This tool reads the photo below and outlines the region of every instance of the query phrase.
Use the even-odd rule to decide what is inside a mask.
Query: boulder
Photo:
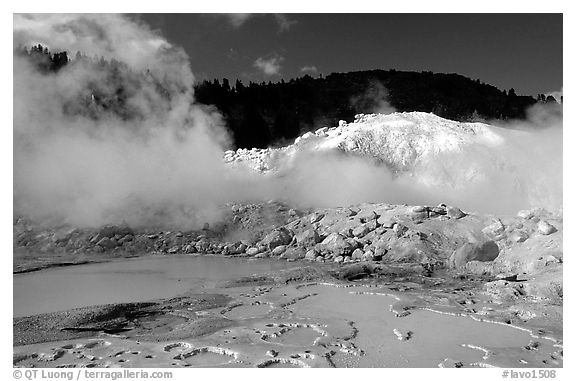
[[[516,282],[509,282],[505,280],[499,280],[495,281],[489,282],[484,285],[484,288],[488,295],[492,296],[495,299],[501,301],[513,300],[525,295],[523,284]]]
[[[499,246],[493,241],[488,241],[483,243],[466,243],[456,250],[454,252],[449,259],[449,264],[450,268],[459,269],[464,269],[467,263],[471,261],[487,262],[492,261],[498,257],[499,253]]]
[[[310,216],[310,224],[313,224],[318,222],[324,218],[325,214],[321,213],[312,213]]]
[[[395,223],[393,227],[393,230],[398,238],[403,236],[408,230],[408,229],[409,228],[404,225],[397,223]]]
[[[458,219],[462,218],[466,216],[466,214],[459,209],[459,208],[451,206],[447,206],[446,209],[446,215],[452,219]]]
[[[277,256],[281,255],[282,254],[286,251],[286,245],[278,245],[280,246],[276,246],[272,251],[272,255]]]
[[[351,258],[354,260],[361,260],[363,255],[364,255],[364,251],[363,250],[358,248],[353,251]]]
[[[316,245],[318,243],[322,241],[322,239],[315,229],[309,229],[300,233],[295,236],[296,244],[303,247],[312,247]]]
[[[259,253],[259,249],[255,247],[251,247],[246,250],[246,254],[250,256],[253,256]]]
[[[520,243],[525,241],[529,238],[529,234],[526,231],[522,230],[515,230],[515,231],[511,233],[509,237],[510,241],[516,243]]]
[[[186,245],[183,250],[185,252],[183,253],[189,254],[196,253],[197,251],[194,245],[190,244]]]
[[[520,210],[517,214],[518,217],[526,220],[530,219],[534,216],[534,212],[531,210]]]
[[[204,238],[203,238],[199,240],[195,245],[196,250],[201,253],[207,253],[210,247],[210,243],[208,239]],[[228,245],[226,246],[225,246],[224,250],[226,250]]]
[[[422,211],[420,212],[411,212],[409,215],[410,219],[413,221],[421,221],[424,219],[428,218],[429,214],[428,215],[428,211]]]
[[[390,229],[396,224],[396,221],[392,218],[389,216],[382,216],[377,219],[378,224],[383,228]]]
[[[370,232],[370,229],[365,225],[361,225],[352,230],[352,236],[360,238],[364,237],[364,236]]]
[[[374,249],[373,260],[376,261],[381,261],[383,257],[387,254],[388,250],[388,249],[382,247],[378,247]]]
[[[338,233],[332,233],[327,237],[316,247],[322,251],[322,252],[331,254],[334,256],[340,256],[349,255],[355,248],[350,242],[345,239],[345,237]]]
[[[298,247],[288,247],[280,256],[280,258],[294,260],[304,259],[306,255],[306,251],[302,248]]]
[[[103,237],[105,238],[100,239],[97,244],[99,246],[106,250],[110,250],[116,247],[117,245],[116,241],[107,237]]]
[[[482,232],[490,238],[492,239],[499,240],[505,237],[504,236],[503,234],[505,230],[505,227],[502,222],[498,219],[494,219],[492,223],[492,224],[489,225],[482,229]]]
[[[367,250],[367,251],[363,253],[361,260],[364,261],[373,261],[374,259],[374,254],[371,250]]]
[[[557,231],[557,229],[552,225],[548,222],[544,220],[542,220],[538,222],[537,228],[539,233],[543,235],[548,235],[553,233]]]
[[[371,210],[362,210],[355,216],[363,223],[378,219],[380,217],[375,211]]]
[[[307,260],[314,261],[318,255],[316,251],[314,250],[308,250],[305,255],[305,259]]]
[[[441,204],[442,205],[440,205],[436,207],[430,207],[429,210],[432,215],[432,216],[439,215],[446,215],[447,213],[447,211],[446,206]]]
[[[259,243],[264,246],[266,246],[270,251],[277,247],[283,245],[288,245],[292,240],[292,235],[288,229],[284,228],[278,228],[273,231],[264,237],[264,239]]]

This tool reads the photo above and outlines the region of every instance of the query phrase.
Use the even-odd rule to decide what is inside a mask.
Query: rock
[[[179,250],[180,248],[177,246],[173,246],[175,247],[171,247],[168,251],[169,254],[176,254]]]
[[[555,256],[553,255],[545,255],[547,256],[543,256],[540,260],[544,263],[544,266],[547,266],[552,263],[561,263],[561,260]]]
[[[255,247],[251,247],[246,250],[246,254],[250,256],[253,256],[259,253],[259,249]]]
[[[393,230],[398,238],[403,236],[408,230],[408,229],[409,228],[404,225],[397,223],[395,223],[393,227]]]
[[[511,241],[515,243],[520,243],[525,241],[529,238],[529,234],[526,232],[522,230],[515,230],[509,237],[510,241]]]
[[[300,233],[295,236],[295,240],[298,245],[304,247],[312,247],[316,245],[318,243],[322,241],[322,239],[315,229],[309,229]]]
[[[196,250],[201,253],[206,253],[210,247],[210,243],[208,239],[204,238],[201,238],[195,245]],[[227,246],[228,246],[227,244],[224,248],[224,250],[227,250]]]
[[[543,235],[548,235],[553,233],[557,231],[557,229],[552,225],[548,222],[544,220],[542,220],[538,222],[537,228],[539,233]]]
[[[233,244],[227,245],[227,250],[228,254],[232,255],[244,253],[247,249],[247,245],[240,241],[234,243]]]
[[[458,219],[462,218],[466,216],[466,214],[459,209],[459,208],[451,206],[447,206],[446,209],[446,215],[452,219]]]
[[[194,245],[190,244],[186,245],[183,250],[185,252],[183,253],[189,254],[196,253],[197,251]]]
[[[356,216],[360,211],[360,209],[356,207],[349,207],[344,210],[345,216],[348,217]]]
[[[517,214],[518,217],[520,218],[527,219],[527,220],[532,218],[534,216],[534,212],[531,210],[520,210]]]
[[[488,241],[483,243],[466,243],[456,250],[449,259],[449,264],[450,268],[460,269],[464,269],[467,263],[471,261],[489,262],[497,258],[499,254],[499,246],[493,241]]]
[[[266,353],[267,356],[273,357],[273,358],[278,356],[279,352],[273,349],[269,350]]]
[[[374,259],[374,254],[371,250],[367,250],[369,251],[364,252],[361,259],[363,261],[373,261]]]
[[[516,282],[510,282],[503,280],[496,280],[498,281],[487,282],[484,286],[484,288],[488,294],[500,300],[513,300],[525,295],[523,284]]]
[[[410,219],[413,221],[417,221],[422,222],[422,220],[428,218],[428,211],[425,211],[421,212],[411,212],[409,215]]]
[[[318,222],[324,218],[325,216],[325,214],[321,213],[314,213],[310,215],[310,223],[313,224]]]
[[[363,250],[358,248],[353,251],[351,258],[354,260],[362,260],[363,254],[364,256],[364,252]]]
[[[375,211],[371,210],[362,210],[355,216],[363,223],[365,223],[379,218],[379,216]]]
[[[325,253],[329,253],[335,256],[340,256],[349,255],[355,248],[350,242],[345,239],[345,237],[338,233],[332,233],[321,242],[317,247],[321,251]]]
[[[364,237],[364,236],[370,232],[370,229],[365,225],[361,225],[352,230],[352,236],[360,238]]]
[[[126,243],[130,242],[134,240],[134,236],[130,234],[126,235],[117,241],[120,246]]]
[[[385,248],[381,247],[376,247],[373,253],[373,260],[376,261],[381,261],[384,256],[389,251]]]
[[[210,227],[209,223],[204,223],[202,229],[203,230],[205,231],[210,229]]]
[[[499,219],[494,219],[492,224],[489,225],[482,229],[482,232],[490,238],[497,240],[504,238],[503,234],[505,230],[505,227]]]
[[[398,340],[403,341],[409,340],[413,335],[412,331],[408,331],[404,334],[399,331],[397,328],[393,329],[393,332],[396,336]]]
[[[447,213],[446,206],[441,204],[440,206],[434,207],[430,207],[429,210],[431,214],[438,215],[446,215]]]
[[[52,238],[52,242],[57,243],[62,243],[68,241],[76,230],[77,229],[73,229],[71,230],[63,231],[54,233],[54,234]]]
[[[354,237],[353,233],[353,229],[349,227],[346,227],[341,230],[340,230],[339,234],[343,236],[344,237],[350,238]]]
[[[377,229],[381,225],[376,221],[378,220],[373,220],[364,224],[364,225],[369,231],[373,231]]]
[[[260,253],[255,255],[254,258],[265,258],[269,257],[269,254],[265,252],[266,253]]]
[[[106,250],[110,250],[116,247],[117,246],[116,241],[113,240],[107,237],[103,237],[105,238],[100,239],[97,244],[99,246]]]
[[[292,240],[292,235],[288,229],[284,228],[278,228],[273,231],[267,235],[265,237],[260,243],[261,245],[266,246],[270,251],[277,247],[283,245],[288,245]]]
[[[279,256],[285,252],[286,250],[286,246],[284,245],[278,245],[280,246],[276,246],[272,251],[272,255],[275,256]]]
[[[344,257],[342,256],[336,256],[338,257],[334,258],[334,262],[337,263],[342,263],[344,261]]]
[[[302,248],[296,247],[287,247],[285,251],[280,256],[280,258],[292,260],[295,260],[304,259],[306,255],[306,251]]]
[[[318,256],[316,251],[314,250],[308,250],[305,255],[305,259],[308,260],[312,261],[316,260],[317,255]]]
[[[382,227],[387,229],[391,229],[396,223],[397,222],[388,216],[382,216],[377,219],[378,224]]]
[[[288,212],[289,216],[294,217],[296,217],[298,214],[296,210],[294,209],[290,209]]]
[[[414,213],[419,213],[426,212],[428,211],[428,207],[424,206],[414,206],[411,208],[411,212]]]

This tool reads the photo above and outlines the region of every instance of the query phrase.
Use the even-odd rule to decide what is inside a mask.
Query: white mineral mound
[[[434,157],[444,153],[460,153],[470,146],[496,147],[502,144],[508,135],[521,133],[481,123],[463,123],[444,119],[433,114],[420,112],[377,114],[359,114],[351,124],[341,120],[338,127],[324,127],[312,132],[308,132],[296,139],[294,144],[280,148],[275,148],[229,151],[225,152],[225,161],[231,164],[243,164],[255,170],[264,172],[272,170],[277,170],[291,162],[298,155],[304,153],[327,153],[340,152],[377,160],[395,171],[406,171],[414,169],[419,163],[428,162]]]
[[[338,127],[325,127],[298,137],[293,144],[279,148],[226,151],[224,161],[234,166],[245,166],[263,174],[289,178],[290,174],[301,171],[303,166],[313,166],[336,157],[365,161],[367,166],[381,168],[383,176],[389,176],[394,180],[392,185],[434,194],[454,194],[454,199],[466,203],[466,197],[484,198],[487,202],[500,198],[500,202],[506,204],[508,199],[526,207],[533,206],[561,207],[562,168],[561,156],[550,155],[550,147],[543,148],[542,139],[532,133],[504,128],[482,123],[465,123],[448,120],[429,113],[412,112],[387,114],[359,114],[351,124],[341,120]],[[319,166],[317,174],[326,168]],[[527,201],[520,204],[519,199]]]

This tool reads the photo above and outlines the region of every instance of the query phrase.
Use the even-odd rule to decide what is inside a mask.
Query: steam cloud
[[[396,112],[396,110],[388,101],[388,91],[380,82],[374,81],[369,84],[369,85],[365,92],[357,96],[352,97],[350,100],[350,104],[357,110],[362,113],[373,113],[388,114]]]
[[[321,156],[302,154],[278,177],[262,176],[225,165],[221,156],[230,143],[218,111],[194,103],[193,88],[194,78],[186,54],[139,21],[119,15],[14,15],[14,46],[42,44],[53,52],[66,50],[72,57],[78,51],[124,62],[136,71],[149,71],[150,76],[133,77],[120,70],[117,74],[127,87],[127,104],[138,117],[129,119],[106,112],[96,118],[66,111],[79,100],[90,96],[89,90],[94,83],[106,90],[106,73],[89,65],[70,65],[54,74],[41,74],[27,61],[14,54],[14,213],[81,226],[97,226],[109,223],[127,223],[134,226],[171,225],[188,228],[220,219],[217,206],[229,202],[281,199],[298,206],[336,206],[369,201],[414,204],[452,202],[464,208],[511,212],[530,205],[529,198],[521,193],[539,187],[542,204],[561,206],[562,110],[534,109],[529,122],[508,127],[530,130],[501,148],[504,160],[495,164],[486,161],[486,152],[470,150],[455,157],[440,157],[434,162],[419,166],[410,174],[399,175],[361,159],[337,155]],[[446,173],[453,177],[453,183],[426,185],[420,178],[446,177]],[[473,183],[464,181],[460,176],[471,171],[488,179]],[[372,92],[373,98],[385,101],[383,90],[376,87]],[[515,167],[510,171],[502,171],[502,166]]]
[[[218,190],[224,187],[218,174],[224,172],[221,153],[227,141],[218,113],[193,104],[193,77],[186,54],[138,22],[119,15],[14,15],[14,46],[42,43],[53,51],[67,50],[72,55],[79,51],[125,62],[135,70],[147,70],[161,85],[145,77],[127,78],[128,72],[120,71],[116,73],[127,88],[127,104],[140,117],[127,120],[109,113],[97,118],[67,113],[66,109],[84,97],[95,82],[103,92],[111,91],[104,80],[107,68],[99,70],[92,65],[73,65],[53,74],[41,74],[22,58],[14,55],[14,212],[41,218],[57,218],[76,225],[96,225],[123,221],[134,225],[152,223],[176,223],[195,224],[214,219],[212,201],[219,201]]]

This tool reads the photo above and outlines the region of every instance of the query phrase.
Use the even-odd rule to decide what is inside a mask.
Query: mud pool
[[[55,268],[29,273],[15,274],[13,280],[13,317],[18,317],[93,305],[112,303],[144,301],[159,298],[170,297],[191,289],[200,289],[213,286],[220,281],[292,267],[296,264],[277,260],[251,260],[239,258],[226,258],[219,256],[174,255],[170,256],[142,257],[108,262]]]
[[[228,320],[230,324],[205,335],[172,339],[151,340],[145,335],[126,333],[95,333],[93,337],[15,346],[14,366],[38,367],[384,367],[562,367],[562,348],[560,344],[525,330],[506,325],[422,309],[399,315],[394,306],[403,296],[377,285],[336,284],[317,282],[220,288],[218,281],[263,272],[279,270],[296,264],[276,261],[257,261],[212,257],[175,257],[147,258],[50,270],[15,277],[15,313],[21,315],[93,304],[166,297],[193,288],[226,295],[233,300],[224,307],[212,308],[194,312],[170,310],[162,327],[164,331],[181,332],[194,321],[211,317]],[[43,304],[35,304],[45,297]]]

